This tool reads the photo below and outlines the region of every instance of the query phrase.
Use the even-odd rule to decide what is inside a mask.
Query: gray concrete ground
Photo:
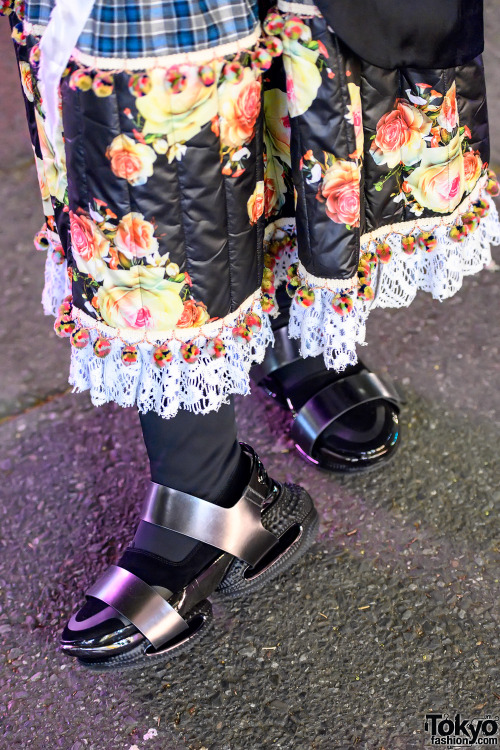
[[[2,273],[4,301],[0,330],[2,358],[0,544],[0,748],[84,750],[323,750],[423,748],[425,712],[461,713],[463,718],[500,715],[498,672],[498,551],[500,375],[498,322],[500,296],[498,272],[489,271],[467,280],[457,297],[442,305],[422,294],[408,311],[378,311],[371,317],[365,360],[398,380],[409,399],[402,413],[403,446],[395,462],[385,471],[363,477],[338,479],[311,469],[294,454],[286,437],[287,418],[259,393],[237,403],[241,436],[263,453],[274,476],[302,482],[314,496],[322,516],[320,539],[301,564],[257,595],[233,603],[215,602],[215,627],[190,654],[145,672],[95,676],[86,672],[57,652],[57,636],[85,589],[129,541],[147,480],[146,461],[135,412],[114,407],[92,408],[87,397],[67,394],[67,346],[50,333],[51,323],[39,310],[43,259],[32,250],[32,236],[40,221],[37,188],[5,23],[0,28],[0,54],[7,60],[0,84],[2,131],[0,170]],[[499,9],[489,0],[487,23],[494,161],[500,163]]]

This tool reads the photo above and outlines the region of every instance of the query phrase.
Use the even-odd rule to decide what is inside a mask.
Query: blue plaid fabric
[[[173,54],[198,50],[236,41],[252,33],[258,22],[258,0],[97,0],[77,45],[80,51],[94,56],[127,58]],[[43,26],[47,25],[55,0],[26,0],[26,21]]]

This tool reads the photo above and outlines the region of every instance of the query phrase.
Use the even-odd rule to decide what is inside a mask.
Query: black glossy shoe
[[[326,370],[319,358],[301,358],[298,341],[288,338],[287,327],[283,326],[274,331],[275,345],[267,350],[263,363],[252,368],[252,378],[263,390],[291,413],[293,417],[290,435],[299,454],[310,463],[333,473],[346,473],[365,472],[387,464],[393,457],[400,442],[399,409],[401,398],[393,385],[384,381],[360,362],[339,374]]]
[[[112,565],[87,592],[87,602],[71,619],[62,633],[61,646],[64,653],[78,658],[85,666],[99,670],[139,666],[165,660],[188,649],[206,633],[213,617],[209,598],[214,594],[234,596],[255,591],[280,572],[285,570],[304,554],[316,538],[319,518],[310,497],[302,487],[288,484],[281,485],[268,477],[260,460],[250,447],[242,445],[249,460],[249,481],[240,499],[231,508],[223,508],[197,497],[153,483],[146,499],[136,540],[140,538],[141,548],[133,546],[126,551],[117,565]],[[160,556],[162,529],[180,533],[198,542],[186,558],[176,564],[168,560],[168,549]]]

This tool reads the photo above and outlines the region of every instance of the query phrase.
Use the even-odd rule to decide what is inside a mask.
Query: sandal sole
[[[393,462],[396,457],[398,449],[400,445],[399,439],[390,450],[385,455],[385,456],[375,463],[371,463],[364,466],[362,462],[354,467],[344,464],[333,464],[329,465],[325,463],[307,456],[298,444],[294,443],[295,450],[301,459],[309,465],[323,472],[336,476],[359,475],[372,473],[384,469]]]
[[[268,566],[251,578],[245,578],[244,575],[249,566],[241,561],[236,559],[221,583],[212,596],[218,599],[230,599],[256,592],[281,573],[286,571],[305,555],[316,539],[319,529],[319,516],[313,505],[310,512],[300,524],[301,530],[299,534],[287,549],[286,549],[273,561]],[[224,581],[231,578],[231,572],[236,573],[237,580],[233,583],[224,585]],[[239,568],[236,572],[233,568]]]
[[[385,467],[393,460],[395,452],[399,446],[400,440],[396,444],[388,450],[387,454],[376,463],[370,463],[365,466],[363,460],[354,466],[340,461],[338,464],[329,464],[325,462],[318,461],[309,457],[297,443],[294,443],[294,447],[301,458],[309,464],[320,470],[337,476],[369,473]],[[293,426],[293,414],[284,396],[279,393],[280,386],[276,383],[276,393],[266,386],[256,382],[257,387],[277,404],[281,409],[285,411],[291,416]],[[399,390],[401,403],[406,403]]]
[[[155,652],[147,653],[150,643],[143,641],[130,652],[105,659],[88,661],[78,658],[78,663],[85,668],[95,672],[105,672],[129,669],[146,668],[153,664],[165,662],[170,658],[189,652],[194,646],[202,641],[212,628],[213,624],[213,616],[211,604],[208,600],[204,600],[193,608],[189,614],[190,622],[196,617],[201,617],[201,623],[194,632],[185,639],[177,644],[164,647]]]

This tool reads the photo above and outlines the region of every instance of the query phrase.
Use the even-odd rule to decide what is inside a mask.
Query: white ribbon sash
[[[58,91],[61,77],[94,6],[96,0],[56,0],[56,4],[52,11],[49,23],[41,39],[40,82],[45,105],[47,135],[51,143],[55,143],[55,135],[59,120],[59,95]]]

